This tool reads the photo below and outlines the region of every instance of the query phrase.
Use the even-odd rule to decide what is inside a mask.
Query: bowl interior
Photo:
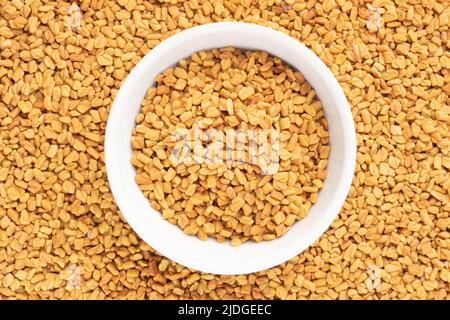
[[[297,41],[277,31],[264,27],[245,23],[225,22],[204,25],[186,30],[164,41],[145,56],[132,71],[121,87],[115,99],[108,121],[105,142],[105,158],[109,182],[118,206],[128,222],[141,238],[156,250],[167,257],[183,265],[201,271],[219,274],[239,274],[259,271],[279,264],[298,254],[314,242],[329,226],[339,211],[348,192],[353,174],[356,153],[354,128],[352,116],[344,94],[337,81],[322,61],[311,51]],[[192,236],[185,235],[182,230],[163,219],[160,213],[151,208],[149,201],[143,194],[134,180],[135,171],[130,162],[131,154],[131,135],[142,100],[157,74],[197,51],[228,46],[266,51],[282,59],[300,71],[314,88],[322,103],[329,125],[331,151],[329,156],[328,175],[316,203],[305,218],[298,222],[283,236],[274,240],[258,243],[248,242],[238,247],[218,243],[211,239],[202,241]]]

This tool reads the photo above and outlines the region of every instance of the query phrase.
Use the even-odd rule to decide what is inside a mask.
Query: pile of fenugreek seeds
[[[326,168],[329,151],[327,125],[321,103],[315,99],[315,93],[299,71],[294,71],[279,59],[258,51],[242,51],[233,47],[194,53],[189,59],[181,60],[175,68],[169,68],[156,77],[156,85],[149,89],[137,118],[131,141],[133,149],[131,162],[136,168],[136,181],[155,209],[160,211],[164,218],[182,228],[186,234],[195,235],[202,239],[212,236],[222,243],[227,238],[231,238],[231,245],[236,246],[250,239],[255,241],[270,240],[282,235],[299,219],[303,218],[314,202],[326,176]]]
[[[371,1],[326,0],[322,1],[204,0],[176,1],[108,0],[77,1],[80,8],[65,1],[0,0],[0,298],[146,299],[169,298],[331,299],[447,299],[450,295],[449,283],[450,235],[449,225],[450,159],[450,106],[449,4],[447,0]],[[274,268],[250,275],[220,276],[196,272],[161,257],[140,240],[120,216],[108,186],[103,159],[103,136],[110,106],[123,79],[144,54],[168,36],[195,25],[224,20],[234,20],[258,23],[286,33],[304,43],[319,55],[337,77],[350,103],[357,133],[357,164],[352,187],[342,210],[330,228],[314,245],[298,256]]]

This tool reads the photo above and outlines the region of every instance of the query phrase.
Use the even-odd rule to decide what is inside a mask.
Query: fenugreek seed
[[[231,241],[231,245],[233,246],[237,246],[241,245],[241,240],[238,238],[232,238]]]
[[[244,101],[254,94],[255,92],[253,87],[244,87],[240,89],[238,95],[239,93],[239,98],[243,101]]]
[[[162,200],[164,199],[164,195],[163,186],[161,182],[156,182],[154,186],[154,195],[157,200]]]
[[[13,201],[15,201],[19,199],[20,197],[20,193],[18,189],[18,188],[14,187],[10,187],[6,190],[8,198]]]
[[[302,283],[303,287],[312,292],[315,292],[316,288],[315,284],[311,281],[307,279],[304,279]]]
[[[242,206],[246,203],[244,202],[246,201],[239,197],[233,199],[230,205],[230,209],[233,211],[237,211],[242,208]]]
[[[113,60],[111,56],[107,54],[105,54],[97,57],[97,62],[102,66],[109,66],[113,64]]]
[[[242,224],[247,225],[251,225],[255,222],[254,221],[251,217],[245,216],[243,216],[239,218],[239,220]]]

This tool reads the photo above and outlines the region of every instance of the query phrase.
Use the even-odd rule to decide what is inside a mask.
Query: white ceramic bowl
[[[345,96],[339,84],[328,68],[313,52],[296,40],[282,33],[269,28],[253,24],[234,22],[223,22],[203,25],[183,31],[165,40],[149,52],[134,68],[121,86],[113,104],[107,124],[105,142],[105,159],[108,178],[115,199],[122,213],[130,225],[143,240],[164,256],[185,266],[201,271],[218,274],[244,274],[258,271],[275,266],[301,253],[325,232],[338,213],[348,193],[353,176],[356,156],[356,143],[354,125],[351,112]],[[161,214],[152,208],[134,180],[135,171],[130,161],[132,151],[130,142],[133,127],[143,99],[149,87],[153,85],[155,76],[181,59],[188,57],[196,51],[231,46],[266,51],[280,58],[302,72],[307,81],[313,86],[322,103],[325,114],[329,124],[330,144],[331,148],[327,170],[328,174],[317,201],[305,218],[298,222],[283,236],[274,240],[257,243],[250,241],[238,247],[233,247],[226,243],[221,244],[211,239],[201,241],[195,237],[186,235],[179,227],[171,224],[162,218]]]

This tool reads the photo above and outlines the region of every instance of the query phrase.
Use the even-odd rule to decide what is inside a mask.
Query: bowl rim
[[[204,272],[219,274],[243,274],[260,271],[280,264],[299,254],[316,241],[329,227],[339,212],[349,192],[353,178],[356,161],[356,136],[352,114],[344,93],[337,80],[333,75],[331,71],[317,55],[297,40],[279,31],[270,28],[255,24],[240,22],[215,22],[193,27],[180,32],[164,40],[144,56],[129,73],[119,89],[112,105],[109,115],[105,132],[104,155],[107,176],[114,199],[124,218],[141,239],[161,254],[173,261],[190,268]],[[339,106],[338,111],[340,122],[345,124],[343,128],[343,137],[346,150],[345,155],[346,161],[342,164],[341,185],[341,192],[330,201],[329,210],[320,220],[320,225],[308,235],[304,243],[277,252],[275,256],[268,256],[256,265],[249,264],[209,264],[202,261],[197,261],[178,254],[176,249],[163,245],[150,236],[134,217],[127,202],[129,202],[121,187],[121,181],[116,173],[116,161],[113,150],[115,141],[113,135],[116,125],[121,121],[119,107],[127,98],[127,94],[133,84],[135,74],[143,71],[151,61],[152,57],[163,54],[165,50],[176,48],[177,42],[187,38],[193,39],[212,35],[216,32],[229,29],[236,31],[236,27],[242,32],[263,32],[265,35],[278,38],[288,46],[293,46],[312,59],[313,65],[322,81],[328,84],[327,91],[333,92],[335,104]],[[266,50],[262,46],[260,50]]]

